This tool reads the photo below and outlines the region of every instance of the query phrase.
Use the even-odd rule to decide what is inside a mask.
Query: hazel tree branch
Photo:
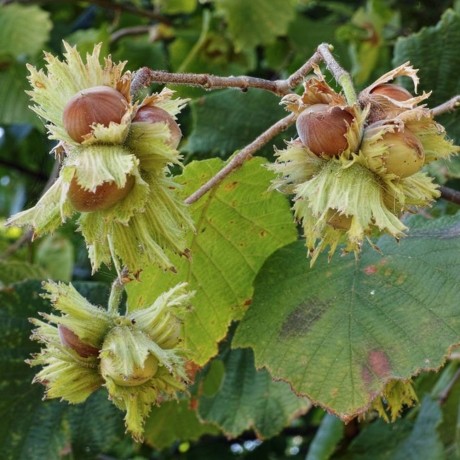
[[[307,74],[312,70],[314,65],[319,63],[323,58],[320,52],[316,51],[306,63],[286,79],[273,81],[249,76],[236,76],[224,77],[207,74],[181,73],[172,73],[164,71],[153,70],[147,67],[144,67],[136,71],[131,86],[131,90],[134,95],[141,87],[148,86],[153,83],[172,84],[176,84],[201,87],[207,90],[227,88],[237,88],[246,91],[250,88],[256,88],[265,90],[273,93],[279,96],[284,96],[301,83]]]
[[[444,186],[440,186],[439,189],[441,193],[441,198],[442,198],[453,203],[460,205],[460,191]]]
[[[325,63],[327,68],[332,74],[336,80],[341,86],[344,92],[345,97],[349,105],[353,105],[357,103],[358,99],[350,74],[341,67],[335,59],[332,54],[333,47],[326,43],[324,43],[318,46],[318,52]]]
[[[252,142],[245,147],[228,162],[220,171],[185,200],[185,204],[192,204],[204,195],[212,188],[219,184],[222,180],[234,170],[239,167],[264,145],[277,135],[291,126],[295,121],[295,114],[290,114],[273,125],[260,135]]]
[[[435,117],[445,113],[454,111],[455,110],[460,107],[460,95],[456,95],[444,103],[437,106],[430,110],[434,118]]]

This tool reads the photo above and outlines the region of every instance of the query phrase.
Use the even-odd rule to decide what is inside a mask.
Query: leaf
[[[277,36],[285,35],[289,24],[295,16],[295,1],[291,0],[272,0],[269,2],[262,0],[252,0],[249,2],[246,0],[215,0],[217,12],[221,14],[226,18],[230,32],[235,42],[237,51],[247,48],[251,48],[263,44],[265,45],[273,42]]]
[[[322,419],[321,424],[311,443],[305,460],[328,460],[334,452],[337,447],[337,445],[343,437],[344,433],[344,424],[340,419],[333,415],[329,414],[325,414],[324,418]]]
[[[61,436],[58,428],[61,422],[61,414],[55,403],[42,403],[41,398],[43,391],[39,385],[31,385],[34,372],[24,361],[32,353],[38,351],[38,345],[29,340],[31,326],[28,320],[28,316],[35,316],[37,310],[44,311],[49,311],[47,302],[36,295],[42,284],[38,281],[27,281],[0,291],[0,384],[1,394],[15,397],[0,397],[0,444],[2,448],[2,457],[6,459],[21,459],[27,460],[43,458],[56,458],[61,442]],[[48,454],[43,457],[33,456],[35,451]],[[35,423],[40,420],[40,424]]]
[[[295,418],[309,410],[310,404],[306,398],[300,398],[294,395],[288,384],[281,382],[274,382],[266,370],[257,371],[254,366],[254,358],[251,350],[234,350],[227,353],[223,360],[225,365],[225,374],[221,386],[215,395],[211,396],[203,395],[199,401],[198,413],[203,420],[217,424],[228,437],[237,437],[246,430],[253,429],[259,438],[268,438],[277,434]]]
[[[86,56],[87,54],[91,54],[96,44],[101,43],[101,56],[107,56],[109,52],[110,34],[107,25],[103,25],[97,28],[80,29],[65,37],[66,42],[73,46],[77,46],[79,52],[81,56]]]
[[[37,126],[42,126],[38,118],[28,107],[30,101],[25,91],[31,89],[26,78],[26,70],[25,65],[12,63],[4,70],[0,72],[0,99],[2,102],[0,105],[0,124],[24,124],[28,123]]]
[[[214,155],[227,156],[251,142],[259,135],[277,121],[286,116],[286,112],[279,106],[279,98],[265,91],[252,89],[247,93],[241,93],[230,88],[201,98],[190,104],[194,121],[194,129],[185,147],[186,151],[194,155],[210,154]],[[265,150],[272,152],[274,147],[270,144]]]
[[[191,290],[197,291],[192,301],[195,310],[187,317],[185,325],[186,345],[193,353],[193,359],[199,364],[205,364],[217,351],[217,344],[225,335],[231,321],[240,318],[251,301],[253,279],[266,259],[273,251],[296,239],[296,232],[287,200],[280,194],[266,191],[273,175],[262,166],[264,162],[261,158],[254,158],[228,177],[217,187],[191,206],[191,210],[196,226],[196,234],[189,236],[189,246],[192,255],[190,261],[183,257],[173,259],[179,274],[165,273],[155,267],[146,268],[141,275],[141,283],[127,285],[130,310],[134,309],[153,301],[159,294],[182,281],[188,281]],[[218,172],[224,164],[221,160],[215,159],[190,163],[177,179],[183,186],[181,196],[186,197]]]
[[[358,437],[351,444],[345,456],[340,456],[339,459],[362,460],[386,460],[431,459],[439,460],[444,459],[443,446],[440,440],[437,428],[441,422],[442,416],[439,403],[425,395],[415,422],[411,422],[408,418],[400,420],[394,424],[388,424],[379,419],[362,431]]]
[[[148,36],[142,36],[134,38],[130,37],[129,39],[125,38],[120,39],[116,50],[113,54],[114,62],[123,61],[127,60],[126,69],[129,70],[134,71],[143,66],[148,66],[157,69],[161,69],[169,67],[167,61],[162,43],[152,43]]]
[[[297,242],[279,250],[269,258],[257,277],[253,303],[238,328],[233,343],[234,347],[253,347],[257,367],[267,367],[274,378],[288,381],[296,392],[307,396],[314,402],[346,420],[367,410],[372,400],[382,392],[385,384],[392,379],[407,379],[423,370],[438,369],[443,363],[450,347],[459,342],[460,326],[458,286],[460,282],[460,214],[434,220],[412,219],[409,235],[398,243],[386,235],[377,242],[384,256],[366,246],[359,262],[350,256],[327,263],[325,256],[310,270],[302,242]]]
[[[429,106],[434,107],[460,93],[460,81],[458,77],[460,70],[460,56],[458,52],[458,44],[460,40],[460,14],[448,9],[435,26],[423,28],[418,32],[407,37],[398,39],[395,46],[393,62],[395,66],[410,60],[412,65],[419,70],[418,74],[420,81],[419,91],[433,91],[429,101]],[[458,111],[439,117],[439,121],[445,126],[449,134],[455,138],[460,143],[460,115]]]
[[[28,279],[45,279],[48,273],[42,268],[37,265],[34,265],[27,262],[11,260],[0,260],[0,289],[11,284]]]
[[[208,423],[202,423],[198,418],[195,410],[191,409],[189,400],[181,400],[179,401],[168,401],[161,404],[161,406],[153,408],[152,412],[146,422],[144,433],[146,442],[159,449],[165,448],[177,441],[195,441],[205,434],[217,435],[219,432],[218,428]]]
[[[197,0],[156,0],[159,5],[160,9],[163,14],[189,14],[193,12],[196,8],[197,4]]]
[[[36,257],[37,263],[46,269],[50,279],[68,282],[71,280],[74,262],[74,251],[72,243],[66,238],[59,234],[51,234],[42,239],[37,249]]]
[[[83,404],[74,405],[70,405],[68,409],[68,416],[70,427],[72,451],[76,459],[93,459],[102,452],[106,452],[111,446],[122,439],[124,430],[123,415],[108,399],[108,393],[104,390],[99,390],[88,398]]]
[[[0,10],[0,58],[5,55],[13,57],[18,57],[22,55],[32,56],[41,51],[48,40],[50,31],[52,27],[52,23],[49,17],[49,13],[34,5],[30,6],[21,5],[14,3],[4,6]]]

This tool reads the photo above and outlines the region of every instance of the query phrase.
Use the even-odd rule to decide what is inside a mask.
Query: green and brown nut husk
[[[182,135],[174,117],[185,105],[185,100],[172,98],[173,92],[167,89],[138,101],[132,99],[130,93],[132,73],[123,71],[125,63],[114,64],[109,56],[101,66],[99,58],[101,48],[98,44],[84,62],[75,48],[64,43],[66,51],[63,62],[49,53],[45,54],[46,72],[29,66],[29,80],[33,89],[29,93],[34,104],[31,108],[45,121],[50,138],[60,142],[54,151],[61,156],[62,164],[57,180],[34,207],[9,218],[9,225],[32,226],[36,237],[51,232],[75,214],[79,215],[78,226],[85,239],[94,271],[116,258],[132,272],[136,272],[146,265],[154,263],[165,269],[173,268],[165,249],[180,254],[186,253],[185,233],[194,227],[186,206],[176,195],[177,186],[169,174],[169,166],[182,164],[177,147]]]
[[[177,392],[185,390],[187,382],[185,366],[188,355],[183,338],[183,322],[191,307],[190,303],[193,293],[188,291],[185,283],[179,284],[158,297],[153,304],[123,315],[105,310],[90,303],[70,284],[49,282],[44,283],[45,295],[60,314],[42,314],[43,320],[31,319],[35,327],[31,338],[44,344],[42,350],[28,361],[31,366],[43,366],[33,380],[45,385],[45,398],[59,398],[70,403],[82,403],[95,391],[102,386],[107,388],[110,400],[120,409],[126,412],[125,418],[126,428],[136,440],[142,439],[144,422],[152,406],[175,397]]]
[[[360,93],[358,101],[350,106],[343,95],[336,92],[327,84],[319,69],[315,68],[315,76],[306,81],[302,96],[288,95],[283,101],[287,109],[297,114],[297,131],[299,137],[287,143],[287,147],[276,152],[277,161],[268,167],[278,175],[271,187],[294,196],[294,210],[296,219],[302,224],[312,265],[320,253],[328,247],[331,258],[340,243],[345,243],[344,251],[359,253],[365,239],[376,233],[387,233],[397,238],[402,238],[407,230],[400,217],[406,212],[429,205],[440,196],[438,187],[422,169],[426,164],[459,152],[460,148],[447,139],[444,128],[434,120],[431,111],[422,104],[429,96],[428,92],[415,97],[404,88],[390,82],[401,75],[411,78],[416,91],[418,81],[416,71],[406,63],[384,75]]]

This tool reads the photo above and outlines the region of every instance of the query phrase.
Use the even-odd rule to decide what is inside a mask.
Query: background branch
[[[100,7],[118,12],[128,12],[140,16],[155,20],[162,23],[170,24],[170,20],[164,16],[152,11],[135,7],[136,6],[124,3],[119,3],[109,0],[89,0],[85,3],[96,5]],[[33,4],[56,3],[75,3],[75,0],[0,0],[0,5],[6,5],[12,3]]]
[[[441,193],[441,198],[454,203],[460,205],[460,191],[444,186],[440,186],[439,189]]]
[[[295,122],[296,114],[291,114],[280,120],[260,135],[252,142],[245,147],[229,161],[225,167],[223,168],[213,177],[185,200],[185,204],[190,204],[196,201],[200,198],[212,188],[221,182],[227,175],[240,166],[254,154],[258,150],[278,134],[285,130]]]
[[[441,115],[441,114],[453,111],[460,107],[460,95],[457,95],[440,105],[431,109],[431,112],[434,117]]]

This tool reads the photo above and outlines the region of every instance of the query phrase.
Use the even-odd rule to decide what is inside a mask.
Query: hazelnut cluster
[[[152,406],[166,399],[175,398],[177,391],[183,391],[187,383],[185,363],[187,353],[183,346],[183,321],[190,308],[190,300],[193,294],[187,291],[186,283],[181,283],[158,297],[152,305],[121,315],[117,312],[111,312],[91,304],[75,290],[74,286],[61,283],[48,282],[44,284],[45,296],[61,314],[41,314],[45,321],[34,319],[30,320],[36,327],[31,338],[44,344],[42,350],[28,361],[32,366],[39,365],[43,367],[36,375],[33,381],[42,383],[46,388],[45,397],[50,398],[60,398],[72,403],[79,403],[84,401],[101,386],[105,386],[113,403],[126,413],[125,421],[127,429],[135,439],[142,439],[144,421]]]
[[[149,263],[155,263],[166,269],[173,268],[165,249],[181,254],[186,252],[184,235],[193,225],[185,205],[175,196],[176,185],[168,175],[168,165],[181,163],[177,148],[183,134],[174,118],[186,101],[172,98],[172,91],[165,89],[160,93],[147,96],[141,101],[134,101],[130,94],[132,74],[123,72],[124,63],[114,64],[108,56],[102,66],[99,59],[100,46],[96,46],[84,62],[75,48],[65,44],[65,62],[46,53],[47,73],[29,66],[29,79],[33,88],[29,93],[35,104],[32,108],[45,121],[51,138],[60,142],[54,151],[62,156],[62,167],[55,183],[34,207],[10,218],[9,225],[32,225],[35,236],[52,231],[75,213],[79,213],[78,226],[86,241],[94,272],[103,263],[108,264],[116,257],[134,273]]]
[[[358,100],[354,105],[349,105],[343,95],[336,92],[327,84],[319,69],[315,68],[315,76],[305,82],[304,92],[301,96],[289,95],[282,102],[297,115],[296,125],[298,138],[289,142],[287,148],[276,152],[278,160],[270,167],[277,175],[272,187],[294,195],[294,210],[297,219],[302,223],[310,256],[313,264],[321,251],[330,246],[329,257],[333,255],[339,243],[346,241],[345,251],[359,253],[364,239],[376,232],[385,232],[397,238],[403,237],[406,228],[400,219],[401,214],[429,204],[440,195],[437,187],[421,168],[430,162],[460,152],[459,148],[446,138],[444,128],[434,120],[430,111],[421,103],[430,96],[427,92],[415,97],[403,87],[390,82],[401,75],[411,78],[416,89],[418,82],[416,71],[407,63],[384,75],[360,93]]]

